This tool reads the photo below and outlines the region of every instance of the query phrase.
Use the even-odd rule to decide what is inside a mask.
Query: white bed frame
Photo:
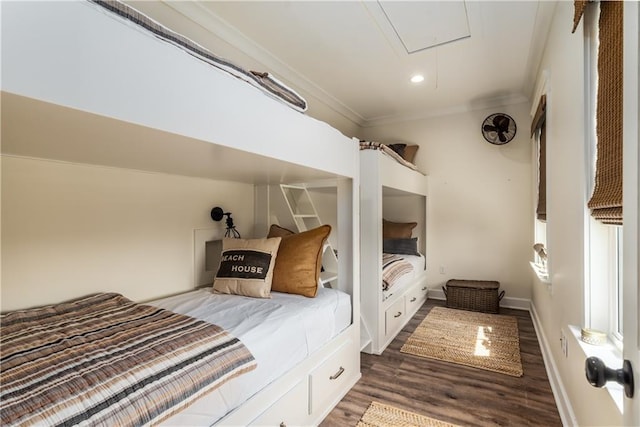
[[[398,288],[394,288],[393,293],[383,300],[382,283],[382,219],[398,222],[417,222],[418,226],[414,229],[413,237],[418,237],[418,246],[419,252],[426,255],[426,227],[428,180],[426,176],[402,165],[387,155],[378,150],[367,149],[360,152],[361,170],[361,224],[361,304],[362,325],[361,347],[362,351],[373,354],[381,354],[402,328],[422,305],[427,297],[427,279],[426,270],[417,274],[413,280],[406,282]]]
[[[219,424],[230,425],[266,424],[315,425],[322,420],[360,377],[359,350],[360,318],[358,197],[359,179],[358,143],[328,125],[298,112],[249,85],[207,64],[88,3],[77,2],[7,2],[2,4],[2,74],[3,154],[32,157],[251,183],[255,185],[256,233],[267,233],[270,205],[269,186],[282,183],[334,180],[338,188],[339,249],[340,253],[338,287],[352,296],[354,322],[334,340],[222,419]],[[92,288],[88,282],[86,293],[105,290]]]

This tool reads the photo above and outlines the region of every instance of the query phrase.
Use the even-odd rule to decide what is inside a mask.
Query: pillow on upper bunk
[[[415,157],[420,145],[411,144],[411,145],[404,143],[394,143],[392,144],[387,144],[389,148],[390,148],[399,155],[407,162],[414,163]]]
[[[281,241],[280,237],[264,239],[244,239],[224,238],[223,243],[219,269],[214,280],[213,289],[216,293],[241,295],[245,296],[263,298],[270,298],[270,292],[272,284],[275,262]]]
[[[403,159],[411,163],[414,163],[415,157],[417,152],[419,148],[419,145],[407,145],[404,149],[402,155]]]
[[[383,253],[393,254],[397,254],[412,255],[419,256],[420,254],[417,249],[417,237],[413,238],[383,239]]]
[[[383,219],[383,239],[408,238],[412,238],[412,230],[417,226],[417,222],[403,223],[392,222],[387,220]]]
[[[271,290],[275,291],[312,297],[317,296],[318,282],[322,265],[322,257],[324,244],[331,231],[331,225],[324,225],[301,233],[293,233],[282,237],[275,264]],[[289,231],[273,224],[270,229],[268,237],[272,238],[273,234],[283,233],[283,230]]]
[[[395,143],[393,144],[387,144],[389,148],[390,148],[399,155],[403,158],[404,158],[404,153],[407,146],[407,144],[403,143]]]

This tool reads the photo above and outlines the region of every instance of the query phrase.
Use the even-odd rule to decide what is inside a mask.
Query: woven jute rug
[[[415,413],[403,410],[392,406],[382,404],[374,401],[370,405],[356,426],[357,427],[457,427],[455,425],[428,417]]]
[[[406,353],[483,369],[517,377],[523,376],[523,372],[520,354],[519,335],[517,319],[513,316],[482,313],[438,307],[434,307],[402,347],[400,351]]]

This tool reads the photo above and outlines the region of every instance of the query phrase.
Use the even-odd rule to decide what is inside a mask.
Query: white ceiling
[[[166,2],[163,9],[146,3],[130,2],[162,23],[188,36],[222,56],[238,62],[242,67],[268,71],[298,90],[311,96],[361,126],[520,102],[529,99],[555,3],[543,1],[470,1],[462,2],[374,1],[203,1],[199,2]],[[413,85],[409,80],[414,73],[423,73],[426,81]]]

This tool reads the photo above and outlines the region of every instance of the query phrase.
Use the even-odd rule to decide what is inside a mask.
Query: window
[[[534,150],[533,157],[537,160],[536,164],[534,181],[537,185],[533,192],[536,194],[535,207],[534,234],[534,251],[535,255],[533,268],[541,281],[549,284],[549,269],[547,255],[546,220],[547,219],[546,186],[546,123],[547,95],[543,93],[540,97],[533,116],[531,130],[531,136]],[[546,90],[546,73],[543,77],[543,83],[542,92]]]
[[[623,334],[622,325],[622,231],[621,227],[613,227],[604,225],[592,219],[589,224],[587,240],[589,245],[588,252],[589,256],[587,260],[588,265],[585,298],[585,326],[590,328],[607,332],[612,342],[621,348]]]
[[[597,139],[607,137],[606,133],[611,130],[597,128],[598,109],[603,107],[597,104],[602,102],[602,87],[605,79],[611,79],[610,75],[599,75],[598,59],[600,43],[599,24],[600,13],[599,4],[593,3],[586,7],[584,17],[585,39],[585,80],[586,90],[585,133],[589,142],[587,151],[588,173],[587,182],[591,185],[586,196],[591,212],[588,223],[586,240],[587,248],[585,294],[585,316],[584,323],[586,327],[607,332],[611,340],[621,349],[622,342],[622,225],[618,219],[612,220],[608,209],[599,209],[592,206],[597,178],[597,174],[601,172],[603,153],[598,153],[598,149],[602,150],[602,142]]]

